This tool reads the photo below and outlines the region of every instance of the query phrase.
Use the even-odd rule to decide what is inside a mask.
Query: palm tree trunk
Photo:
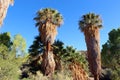
[[[53,72],[54,74],[55,67],[55,63],[53,53],[51,50],[51,46],[49,42],[48,42],[46,46],[46,50],[43,55],[43,60],[41,64],[41,68],[43,72],[44,75],[48,76],[52,76]]]
[[[101,73],[101,57],[100,53],[99,40],[99,28],[95,28],[94,30],[90,29],[88,30],[86,29],[84,33],[85,34],[85,38],[87,47],[87,53],[89,65],[89,68],[94,77],[94,80],[99,80],[99,77]]]
[[[0,26],[2,26],[3,21],[6,16],[9,5],[12,4],[13,5],[14,0],[0,0]]]

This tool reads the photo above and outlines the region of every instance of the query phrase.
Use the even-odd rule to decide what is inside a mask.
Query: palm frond
[[[63,19],[61,14],[56,10],[49,8],[44,8],[46,9],[39,10],[37,13],[37,15],[34,19],[34,20],[44,22],[47,20],[50,20],[50,22],[58,26],[59,26],[63,23]]]
[[[82,16],[82,18],[79,22],[79,30],[80,28],[82,32],[83,30],[83,29],[87,27],[89,25],[96,27],[97,27],[101,28],[102,26],[102,21],[99,15],[97,15],[94,13],[89,13],[87,14]]]

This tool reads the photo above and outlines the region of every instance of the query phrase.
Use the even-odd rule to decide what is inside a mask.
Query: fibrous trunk
[[[7,11],[8,8],[10,4],[13,4],[14,0],[0,0],[0,26],[1,26],[6,15]]]
[[[99,80],[99,77],[101,73],[101,57],[100,53],[99,40],[99,28],[95,27],[93,30],[93,27],[88,28],[87,26],[87,29],[84,31],[85,37],[87,48],[87,54],[89,65],[90,70],[94,77],[94,80]]]
[[[47,41],[48,42],[52,45],[54,42],[55,38],[57,34],[57,30],[56,27],[57,29],[56,25],[53,24],[49,22],[45,22],[47,23],[43,24],[39,27],[40,35],[42,43],[46,45]]]
[[[41,68],[44,74],[44,75],[49,76],[51,77],[54,72],[55,68],[55,63],[53,53],[50,49],[51,45],[50,47],[50,43],[48,43],[46,47],[47,48],[44,53],[43,56],[43,60],[41,64]]]

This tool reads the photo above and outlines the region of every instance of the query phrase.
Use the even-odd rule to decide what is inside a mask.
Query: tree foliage
[[[34,57],[32,56],[37,56],[37,55],[42,53],[43,52],[45,47],[44,46],[41,42],[40,37],[41,36],[36,36],[34,42],[33,40],[33,44],[30,46],[28,52],[29,50],[30,56]]]
[[[5,59],[6,59],[8,54],[7,55],[8,49],[5,45],[1,44],[0,47],[0,58]]]
[[[18,80],[19,78],[20,73],[20,69],[19,68],[22,62],[23,58],[16,58],[12,57],[12,53],[11,55],[8,51],[7,53],[9,57],[6,59],[4,59],[0,58],[0,80]]]
[[[44,23],[48,20],[50,20],[50,22],[58,26],[60,26],[61,25],[63,21],[63,17],[62,16],[58,11],[51,8],[47,8],[40,10],[37,12],[37,16],[33,19],[36,20],[37,24],[36,22],[36,26],[41,26],[41,23]]]
[[[13,44],[12,48],[15,49],[15,50],[18,56],[19,55],[24,55],[25,54],[26,46],[26,42],[24,38],[19,34],[18,34],[16,35],[15,35],[13,40]]]
[[[0,46],[2,44],[6,46],[7,48],[11,48],[10,47],[12,44],[10,34],[9,32],[5,32],[5,33],[0,34]]]
[[[9,32],[5,32],[5,33],[0,34],[0,58],[4,58],[4,59],[8,57],[7,55],[9,54],[6,52],[10,51],[12,44],[10,36],[10,33]]]
[[[0,80],[18,80],[19,78],[20,73],[20,69],[19,68],[22,63],[24,59],[23,57],[17,57],[15,56],[16,54],[17,47],[13,48],[13,44],[10,44],[15,42],[11,41],[10,33],[7,32],[5,33],[0,34]]]
[[[26,42],[24,38],[19,34],[18,34],[14,36],[13,43],[13,47],[14,47],[19,50],[24,51],[26,48]]]
[[[113,30],[109,32],[109,40],[103,45],[102,54],[101,52],[102,56],[102,66],[106,67],[111,69],[112,74],[111,78],[113,79],[111,80],[119,80],[120,78],[120,28],[116,29],[113,29]]]

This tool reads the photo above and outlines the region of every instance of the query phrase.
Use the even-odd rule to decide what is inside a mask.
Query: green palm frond
[[[49,20],[50,22],[58,26],[60,26],[63,22],[63,18],[61,14],[56,10],[50,8],[47,8],[40,10],[37,12],[37,16],[33,19],[36,20],[37,23],[36,24],[40,23],[39,22],[43,23]],[[38,26],[38,25],[37,24],[37,26]]]
[[[102,21],[99,15],[97,15],[94,13],[90,13],[83,15],[81,20],[79,22],[79,28],[82,32],[84,29],[85,28],[89,25],[96,27],[97,27],[101,28],[102,26]]]

